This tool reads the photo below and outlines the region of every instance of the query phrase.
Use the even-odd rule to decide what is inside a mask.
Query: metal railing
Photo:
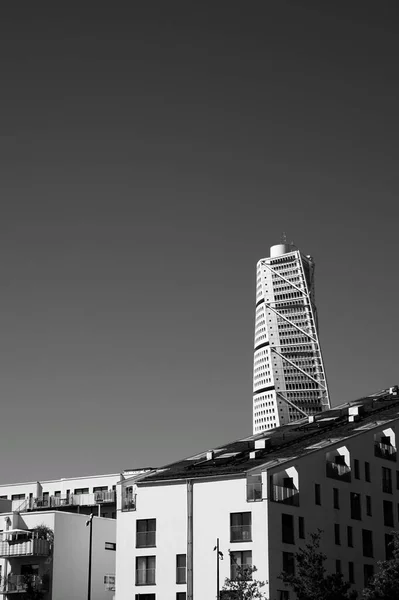
[[[28,498],[18,507],[17,512],[22,512],[33,511],[43,509],[49,509],[70,506],[92,506],[105,503],[116,503],[116,491],[101,491],[87,494],[70,494],[64,497],[58,496],[44,496],[33,498],[34,497]]]
[[[326,477],[332,478],[343,481],[351,482],[351,468],[345,464],[341,464],[329,461],[326,461]]]
[[[136,535],[136,546],[137,548],[148,547],[154,547],[156,544],[156,531],[144,531],[142,532],[137,532]]]
[[[155,568],[150,568],[146,569],[136,569],[136,585],[150,585],[155,584]]]
[[[135,495],[132,497],[127,497],[123,498],[122,503],[122,511],[125,511],[136,510],[136,497]]]
[[[375,456],[382,458],[388,459],[389,460],[396,461],[396,455],[397,451],[396,447],[395,447],[391,445],[376,441],[374,444]]]
[[[36,590],[40,590],[44,591],[47,587],[43,578],[37,575],[8,575],[8,576],[0,578],[0,593],[9,593],[26,592],[29,584]]]
[[[251,525],[230,525],[230,542],[243,541],[251,541],[252,537],[251,532]]]
[[[37,556],[48,556],[50,552],[50,545],[48,540],[35,538],[25,539],[18,539],[4,540],[4,531],[2,540],[0,542],[0,557]]]
[[[278,485],[271,485],[271,499],[272,501],[281,503],[295,506],[299,506],[299,491],[296,489]]]

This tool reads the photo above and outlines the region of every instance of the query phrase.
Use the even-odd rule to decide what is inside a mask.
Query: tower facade
[[[298,249],[290,244],[284,243],[271,247],[269,258],[261,259],[257,265],[256,300],[253,383],[253,434],[283,425],[330,408],[329,396],[318,334],[317,314],[314,297],[314,262],[311,257],[302,255]]]

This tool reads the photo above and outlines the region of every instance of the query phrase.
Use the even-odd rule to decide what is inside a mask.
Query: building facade
[[[318,335],[318,323],[314,292],[314,260],[309,256],[304,256],[293,246],[285,243],[273,246],[270,251],[270,257],[260,260],[257,265],[256,300],[253,381],[253,433],[259,433],[300,419],[305,415],[315,415],[330,407],[328,389]]]
[[[25,597],[29,587],[44,593],[44,600],[80,600],[87,597],[88,585],[89,529],[86,525],[88,515],[58,511],[46,511],[16,512],[10,511],[11,501],[0,500],[0,521],[2,529],[0,533],[0,596],[8,600]],[[115,587],[116,520],[94,516],[92,524],[92,558],[91,583],[92,597],[98,600],[114,600]]]
[[[396,437],[399,433],[399,395],[396,387],[264,433],[251,436],[136,477],[126,477],[120,483],[118,497],[116,577],[116,600],[199,600],[216,597],[217,586],[221,590],[225,577],[235,577],[237,563],[257,566],[256,578],[268,582],[262,590],[270,600],[294,600],[295,594],[278,579],[281,572],[295,570],[295,553],[318,528],[323,530],[320,549],[327,555],[326,567],[329,572],[339,571],[360,592],[376,567],[376,562],[389,556],[392,530],[398,527],[399,477]],[[217,579],[217,542],[224,558],[219,563],[219,583]]]

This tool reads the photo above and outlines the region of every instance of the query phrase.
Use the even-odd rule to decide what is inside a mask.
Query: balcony
[[[345,464],[337,463],[329,461],[326,464],[326,476],[340,481],[351,482],[351,468]]]
[[[376,457],[383,458],[392,461],[396,461],[396,457],[397,451],[396,447],[390,444],[387,444],[382,442],[376,441],[374,444],[374,452]]]
[[[48,582],[45,575],[43,577],[36,575],[10,575],[0,579],[0,594],[19,594],[28,592],[28,587],[32,588],[36,591],[48,591]]]
[[[299,492],[296,488],[291,488],[279,485],[272,484],[271,489],[271,501],[281,503],[288,505],[299,506]]]
[[[50,546],[48,540],[25,536],[22,538],[19,537],[7,540],[4,540],[4,536],[7,535],[6,532],[3,532],[3,538],[0,542],[0,557],[13,557],[42,556],[48,556],[50,552]],[[27,532],[28,535],[31,532]]]
[[[45,496],[34,498],[28,498],[18,509],[19,512],[54,509],[65,507],[80,506],[94,506],[100,504],[116,504],[116,491],[102,491],[98,492],[85,494],[70,494],[66,497],[54,496]]]

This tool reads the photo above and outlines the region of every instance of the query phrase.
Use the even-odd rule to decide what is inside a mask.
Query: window
[[[93,487],[93,493],[99,492],[108,491],[108,487],[106,486],[96,486],[98,487]]]
[[[372,516],[371,498],[370,496],[366,495],[366,512],[367,516]]]
[[[284,552],[282,553],[283,563],[283,571],[287,573],[288,574],[295,574],[295,560],[294,553],[288,552]]]
[[[246,567],[252,566],[252,551],[231,551],[230,554],[231,563],[230,564],[230,578],[234,580],[237,578],[237,567],[241,567],[245,570]]]
[[[368,557],[373,557],[373,546],[372,535],[372,531],[363,529],[362,532],[363,555],[363,556]]]
[[[339,489],[337,488],[333,488],[333,505],[335,509],[339,509]]]
[[[13,501],[20,500],[24,500],[25,498],[25,494],[14,494],[11,496],[11,500]]]
[[[361,520],[361,498],[360,494],[351,492],[350,495],[351,517],[352,519]]]
[[[247,476],[247,501],[262,501],[262,476],[258,474],[256,475]]]
[[[104,575],[104,585],[106,590],[111,591],[115,591],[115,575],[113,574],[107,574],[109,575]]]
[[[135,594],[135,600],[156,600],[156,595],[154,594]]]
[[[340,545],[341,544],[340,537],[340,525],[338,524],[334,524],[334,531],[335,543],[336,545]]]
[[[0,500],[8,499],[8,496],[6,495],[1,495],[0,498]]]
[[[156,519],[140,519],[136,521],[136,548],[149,547],[154,547],[156,544]]]
[[[353,530],[352,526],[347,526],[347,543],[348,547],[353,547]]]
[[[156,556],[141,556],[136,558],[136,585],[155,585],[155,578]]]
[[[105,550],[109,550],[116,551],[116,543],[110,542],[105,542]]]
[[[365,564],[363,565],[364,579],[364,587],[366,587],[370,579],[373,577],[374,573],[374,567],[373,565]]]
[[[396,489],[399,490],[399,471],[396,471]]]
[[[285,590],[277,590],[277,600],[289,600],[289,591]]]
[[[390,534],[385,534],[385,554],[386,560],[391,560],[393,557],[393,536]]]
[[[370,470],[370,463],[366,461],[365,464],[365,480],[366,482],[370,482],[371,481]]]
[[[176,556],[176,583],[178,584],[182,584],[186,583],[186,554],[179,554],[177,555]]]
[[[354,476],[356,479],[360,479],[360,464],[358,459],[354,459]]]
[[[74,494],[77,495],[88,494],[89,492],[89,488],[77,488],[74,490]]]
[[[298,535],[300,539],[305,539],[305,526],[304,517],[301,517],[301,515],[298,519]]]
[[[232,542],[251,541],[252,537],[251,532],[251,512],[245,512],[241,513],[230,513],[230,541]]]
[[[348,569],[349,581],[352,585],[353,584],[355,583],[354,570],[354,563],[352,562],[348,562]]]
[[[340,559],[336,559],[336,573],[339,574],[341,573],[341,561]]]
[[[315,483],[315,504],[317,505],[321,505],[321,488],[320,484]]]
[[[282,542],[284,543],[295,544],[294,535],[294,519],[293,515],[287,514],[282,513],[281,518],[282,516]]]
[[[186,592],[177,592],[176,595],[176,600],[186,600]]]
[[[391,469],[384,467],[382,467],[382,491],[386,493],[392,493],[392,474]]]
[[[123,489],[122,502],[122,511],[136,510],[135,495],[133,486],[129,486]]]
[[[394,525],[393,505],[394,504],[390,501],[383,500],[383,509],[384,521],[384,525],[387,526],[393,527]]]

